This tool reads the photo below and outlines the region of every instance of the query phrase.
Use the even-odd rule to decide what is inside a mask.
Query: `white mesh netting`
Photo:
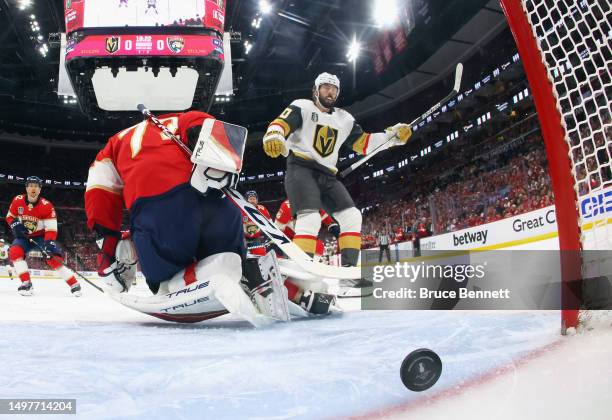
[[[578,201],[583,249],[612,249],[612,175],[610,167],[612,151],[612,127],[611,110],[612,84],[611,80],[612,64],[611,42],[612,38],[610,0],[522,0],[522,4],[532,28],[556,98],[557,105],[566,133],[565,139],[570,146],[570,156]]]

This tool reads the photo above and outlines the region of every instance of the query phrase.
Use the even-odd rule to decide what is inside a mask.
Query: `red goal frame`
[[[565,140],[566,133],[562,124],[562,118],[558,110],[554,92],[536,40],[526,14],[520,0],[500,0],[504,12],[517,45],[533,96],[544,140],[554,195],[561,258],[562,288],[562,334],[568,327],[577,327],[580,302],[579,293],[569,285],[581,278],[581,266],[580,251],[582,247],[575,181],[572,172],[572,164],[569,154],[569,146]]]

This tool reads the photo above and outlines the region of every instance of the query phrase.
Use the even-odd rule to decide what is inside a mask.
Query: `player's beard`
[[[336,101],[336,99],[332,99],[332,97],[327,97],[319,96],[319,101],[321,105],[325,108],[330,109],[335,105]]]

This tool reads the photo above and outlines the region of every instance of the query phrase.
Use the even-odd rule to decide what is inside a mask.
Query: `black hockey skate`
[[[299,303],[299,307],[300,306],[308,312],[315,315],[325,315],[330,313],[331,307],[335,304],[336,298],[334,295],[322,293],[317,293],[307,290],[302,293]]]
[[[31,296],[33,293],[33,287],[31,281],[26,281],[21,283],[21,284],[18,288],[18,292],[23,296]]]
[[[71,287],[71,292],[74,297],[80,297],[82,293],[81,291],[81,287],[79,283],[77,283]]]

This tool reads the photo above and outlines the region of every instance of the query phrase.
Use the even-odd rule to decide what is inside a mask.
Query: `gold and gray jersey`
[[[288,149],[296,156],[302,159],[315,162],[333,173],[338,172],[336,167],[341,147],[345,146],[359,154],[364,155],[372,149],[372,143],[379,145],[390,137],[384,133],[369,134],[363,131],[351,114],[341,108],[334,108],[331,113],[325,113],[319,110],[311,100],[301,99],[292,102],[277,119],[271,122],[269,130],[274,126],[280,127],[287,139]]]

